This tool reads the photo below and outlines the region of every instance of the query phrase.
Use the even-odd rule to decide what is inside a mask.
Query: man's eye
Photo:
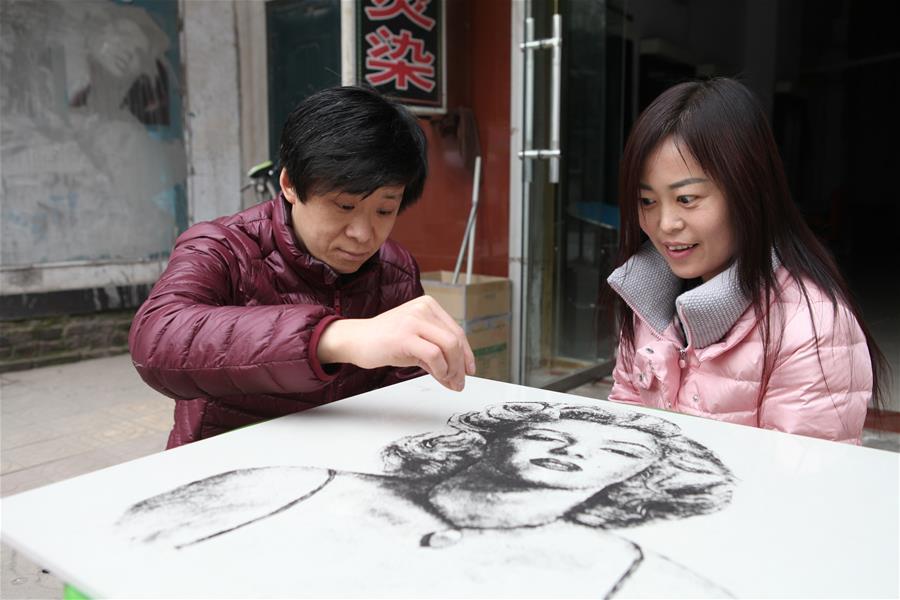
[[[354,205],[346,204],[340,204],[339,207],[342,210],[348,212],[354,210],[355,206]]]

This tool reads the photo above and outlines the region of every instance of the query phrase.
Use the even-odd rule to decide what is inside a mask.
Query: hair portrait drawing
[[[677,581],[687,594],[721,596],[729,593],[671,559],[644,550],[615,532],[657,521],[684,519],[721,511],[731,502],[736,478],[711,450],[684,435],[676,424],[659,417],[590,405],[520,402],[489,406],[482,410],[452,415],[446,430],[402,437],[383,449],[384,474],[370,474],[300,466],[272,466],[234,470],[197,480],[133,504],[118,520],[117,526],[132,542],[181,550],[198,548],[273,517],[294,514],[307,524],[297,530],[307,544],[349,542],[344,548],[352,554],[356,542],[373,544],[392,558],[392,539],[403,540],[398,552],[412,553],[409,560],[434,560],[428,550],[461,552],[443,556],[459,557],[461,578],[471,572],[533,562],[545,568],[551,554],[586,556],[600,564],[602,573],[594,574],[577,560],[563,561],[562,576],[575,569],[605,596],[613,596],[627,584],[639,590],[649,582]],[[535,548],[505,562],[502,548]]]

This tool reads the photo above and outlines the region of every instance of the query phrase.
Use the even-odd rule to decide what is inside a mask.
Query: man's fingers
[[[476,365],[475,360],[474,353],[469,344],[467,340],[464,346],[465,355],[466,375],[476,375]]]
[[[452,390],[457,391],[458,384],[448,377],[448,366],[442,350],[438,346],[423,338],[418,337],[408,342],[407,352],[418,362],[420,366],[435,378],[438,382]]]
[[[426,297],[428,300],[427,305],[431,312],[438,321],[444,324],[447,329],[461,340],[461,345],[463,349],[464,369],[467,375],[475,375],[475,363],[474,354],[467,339],[464,331],[459,325],[440,305],[437,301],[430,297]]]
[[[463,388],[466,371],[466,362],[465,348],[467,344],[464,337],[460,337],[447,330],[441,325],[431,322],[425,322],[421,324],[420,335],[427,341],[437,346],[442,353],[447,366],[446,378],[454,383],[458,390]]]

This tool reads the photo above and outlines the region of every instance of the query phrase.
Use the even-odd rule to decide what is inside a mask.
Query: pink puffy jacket
[[[873,386],[870,357],[864,336],[852,313],[843,304],[835,308],[824,292],[806,280],[809,304],[796,281],[783,266],[776,271],[781,292],[771,305],[773,368],[767,388],[762,391],[763,343],[758,321],[748,299],[741,293],[733,267],[692,290],[682,293],[682,281],[672,273],[663,257],[649,244],[610,276],[609,283],[635,313],[635,350],[629,361],[618,355],[610,399],[725,421],[858,444]]]

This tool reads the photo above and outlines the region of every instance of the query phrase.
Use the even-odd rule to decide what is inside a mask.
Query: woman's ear
[[[279,178],[279,183],[282,191],[287,201],[293,205],[298,201],[298,199],[295,188],[292,185],[288,177],[286,169],[282,168]]]

